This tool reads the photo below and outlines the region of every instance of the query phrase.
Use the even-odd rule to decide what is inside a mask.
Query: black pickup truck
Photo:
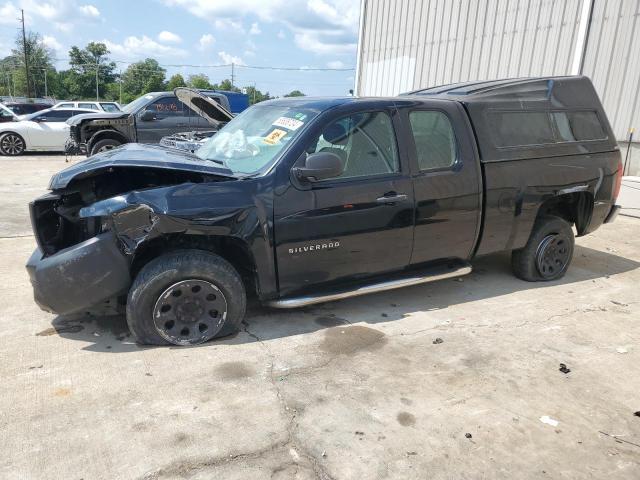
[[[45,310],[61,314],[82,311],[116,298],[125,306],[128,324],[140,343],[192,345],[236,331],[244,315],[247,294],[273,307],[291,308],[466,274],[474,257],[500,251],[511,251],[515,276],[528,281],[556,280],[565,274],[574,251],[574,230],[579,237],[614,219],[621,178],[621,155],[601,104],[589,79],[582,77],[558,77],[467,83],[421,90],[393,98],[284,99],[261,103],[238,115],[194,154],[160,147],[131,144],[93,156],[53,176],[49,193],[31,203],[31,216],[38,247],[27,264],[37,303]]]

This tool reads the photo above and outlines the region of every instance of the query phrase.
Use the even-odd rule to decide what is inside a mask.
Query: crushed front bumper
[[[88,309],[116,296],[126,293],[131,283],[128,260],[119,250],[115,236],[112,232],[107,232],[60,251],[50,256],[44,256],[39,248],[34,251],[26,266],[34,291],[35,302],[45,311],[60,314],[69,314]]]

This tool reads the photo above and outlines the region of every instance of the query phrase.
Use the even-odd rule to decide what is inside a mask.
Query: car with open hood
[[[227,122],[233,114],[228,111],[212,98],[196,90],[185,88],[178,88],[174,91],[179,100],[188,105],[202,117],[210,123],[211,128],[207,130],[195,130],[175,133],[161,138],[160,145],[170,148],[187,151],[193,153],[198,149],[213,135],[219,130],[220,126]]]
[[[183,88],[179,88],[172,92],[154,92],[146,94],[123,107],[121,112],[98,112],[80,116],[69,121],[70,133],[66,148],[68,154],[84,153],[91,155],[114,148],[127,143],[157,144],[165,136],[184,131],[215,131],[232,118],[227,97],[223,93]],[[210,119],[202,115],[210,112]]]
[[[616,218],[622,170],[621,153],[593,85],[587,77],[552,77],[478,82],[427,89],[392,98],[288,98],[258,103],[234,118],[193,153],[158,146],[131,144],[97,154],[56,174],[50,181],[50,192],[29,205],[37,247],[27,264],[36,302],[44,309],[61,315],[84,311],[107,302],[124,306],[129,327],[139,343],[193,345],[232,333],[241,326],[249,296],[276,308],[293,308],[468,274],[474,257],[509,250],[514,274],[525,281],[557,281],[567,272],[574,252],[574,235],[584,236]],[[193,98],[191,105],[203,111],[210,107],[210,102]]]

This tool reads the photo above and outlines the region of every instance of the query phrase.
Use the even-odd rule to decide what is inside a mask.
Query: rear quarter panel
[[[507,160],[483,163],[486,193],[486,205],[482,238],[477,250],[478,255],[486,254],[498,251],[522,248],[527,242],[540,207],[545,201],[555,196],[574,191],[587,191],[593,195],[594,207],[591,219],[585,233],[589,233],[601,225],[614,202],[613,193],[620,154],[619,149],[610,152],[516,160]]]

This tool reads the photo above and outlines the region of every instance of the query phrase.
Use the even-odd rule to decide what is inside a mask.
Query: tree
[[[286,97],[300,97],[305,96],[305,94],[298,90],[294,90],[289,93],[283,96]]]
[[[160,66],[156,59],[148,58],[143,61],[131,64],[122,75],[123,102],[127,103],[144,94],[155,91],[161,91],[165,89],[165,76],[166,70]]]
[[[224,79],[219,85],[215,85],[214,88],[219,90],[235,92],[240,92],[241,90],[233,85],[229,79]]]
[[[94,42],[90,42],[85,48],[81,49],[73,45],[69,51],[69,56],[70,72],[66,77],[64,83],[66,89],[72,98],[83,99],[93,98],[97,95],[104,98],[105,93],[107,89],[107,85],[114,82],[116,78],[115,72],[116,64],[108,61],[108,56],[110,52],[104,43]],[[96,76],[97,78],[97,84],[98,92],[96,92]]]
[[[188,77],[188,81],[187,83],[189,87],[199,89],[213,89],[214,87],[210,84],[209,77],[204,74],[193,74]]]
[[[252,105],[272,98],[268,92],[264,93],[257,89],[253,86],[249,86],[244,89],[249,98],[250,105]]]
[[[167,90],[173,91],[175,88],[180,87],[184,87],[187,85],[182,75],[180,74],[174,74],[169,80],[167,84]]]
[[[29,78],[31,94],[35,97],[42,96],[49,94],[48,81],[54,68],[52,62],[53,52],[44,44],[40,35],[33,32],[27,32],[25,38],[26,42],[23,42],[22,34],[16,35],[15,46],[10,55],[0,61],[3,75],[1,91],[6,94],[27,95],[27,80],[24,62],[26,48],[29,67]],[[45,90],[45,71],[47,75],[47,87]]]

